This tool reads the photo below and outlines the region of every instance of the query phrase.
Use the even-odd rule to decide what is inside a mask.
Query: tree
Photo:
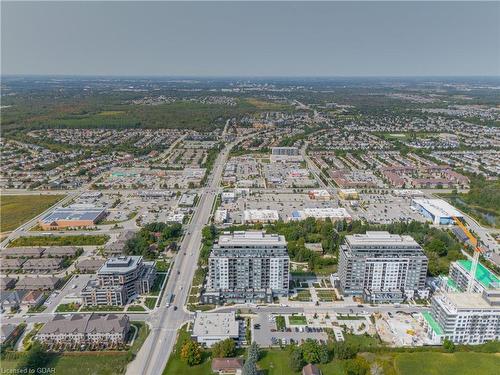
[[[345,367],[345,371],[346,375],[366,375],[369,371],[370,370],[369,366],[367,362],[364,358],[360,357],[358,357],[358,358],[347,361]]]
[[[297,372],[301,370],[305,364],[303,357],[303,354],[301,348],[296,346],[292,346],[290,350],[290,364],[292,369]]]
[[[260,357],[260,349],[257,343],[253,341],[248,349],[247,358],[257,363]]]
[[[447,254],[447,247],[445,242],[438,238],[433,238],[426,246],[426,250],[436,253],[441,257],[446,256]]]
[[[341,360],[353,358],[356,354],[356,350],[350,345],[345,343],[346,342],[338,342],[334,344],[334,357],[337,359],[341,359]]]
[[[199,344],[195,341],[191,340],[187,340],[182,346],[180,355],[183,360],[190,366],[196,365],[201,363],[202,359],[201,350]]]
[[[306,339],[306,340],[301,346],[304,360],[308,363],[318,363],[320,360],[320,352],[319,345],[317,341],[312,339]]]
[[[27,371],[26,373],[31,373],[30,370],[34,373],[40,369],[45,368],[49,362],[50,358],[45,351],[41,345],[41,344],[35,341],[32,345],[31,348],[19,367],[20,370]]]
[[[256,361],[255,363],[252,359],[248,358],[245,363],[242,369],[242,375],[257,375],[258,373],[256,366]]]
[[[443,348],[448,352],[454,352],[456,348],[454,343],[450,340],[449,339],[445,339],[443,343]]]
[[[330,354],[328,349],[326,345],[320,345],[319,348],[319,361],[321,364],[325,364],[329,362],[330,360]]]
[[[216,343],[212,348],[212,356],[215,357],[231,357],[235,356],[236,352],[236,345],[234,340],[230,338],[223,340]]]

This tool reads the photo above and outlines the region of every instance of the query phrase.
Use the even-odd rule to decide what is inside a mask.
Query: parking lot
[[[275,315],[267,313],[258,313],[256,317],[253,319],[252,334],[253,340],[262,347],[269,347],[273,346],[286,345],[294,342],[299,343],[309,338],[326,341],[328,338],[327,334],[322,329],[316,328],[312,329],[304,326],[288,327],[286,331],[282,332],[277,330],[275,319]]]
[[[358,207],[352,207],[351,210],[353,217],[366,220],[372,223],[386,224],[401,221],[409,221],[414,220],[424,222],[425,218],[417,212],[410,208],[411,198],[397,197],[389,193],[387,194],[360,194],[360,199]]]

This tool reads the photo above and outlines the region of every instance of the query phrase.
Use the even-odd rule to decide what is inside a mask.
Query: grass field
[[[56,356],[48,363],[48,367],[55,370],[54,374],[75,375],[119,375],[125,373],[126,359],[126,352],[114,353],[102,353],[92,352],[78,355],[64,355]],[[6,359],[1,361],[0,369],[4,373],[16,373],[11,371],[16,369],[19,366],[20,360],[10,360]]]
[[[12,231],[25,222],[41,213],[53,205],[64,197],[64,195],[4,195],[1,197],[0,212],[0,232]]]
[[[291,107],[285,104],[276,103],[263,100],[256,98],[248,98],[244,100],[249,104],[255,107],[260,110],[283,110]]]
[[[300,373],[292,370],[290,366],[290,356],[288,350],[273,349],[269,350],[261,350],[262,355],[258,365],[261,370],[264,370],[260,373],[267,375],[299,375]],[[318,365],[324,375],[343,375],[344,373],[342,362],[334,360],[329,363],[324,365]]]
[[[498,374],[500,367],[500,353],[495,354],[464,352],[450,354],[444,353],[430,353],[421,352],[417,353],[406,353],[396,354],[394,360],[395,369],[397,374],[406,375],[418,375],[422,374],[431,375],[453,375],[457,374],[464,375],[491,375]]]

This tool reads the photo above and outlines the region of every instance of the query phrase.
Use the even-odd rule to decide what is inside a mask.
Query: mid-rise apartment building
[[[472,260],[458,260],[450,264],[449,279],[449,291],[451,290],[466,291],[470,278],[470,273],[472,264]],[[481,293],[486,290],[500,288],[500,279],[491,271],[480,263],[478,263],[475,274],[473,283],[472,292]]]
[[[142,256],[118,256],[120,257],[111,258],[104,263],[97,272],[97,280],[90,281],[82,291],[82,297],[85,305],[124,305],[132,298],[140,294],[149,293],[156,277],[156,271],[153,262],[144,262]]]
[[[238,231],[233,233],[225,233],[219,237],[218,243],[214,244],[209,259],[209,265],[207,285],[207,289],[202,298],[205,303],[221,303],[227,301],[237,302],[272,301],[275,296],[288,296],[289,280],[289,259],[286,241],[283,235],[269,234],[258,231]]]
[[[423,312],[424,323],[428,336],[432,343],[437,344],[441,343],[446,339],[450,340],[457,344],[481,344],[485,342],[500,339],[500,289],[493,289],[489,290],[485,290],[481,293],[442,293],[434,295],[431,301],[431,312]]]
[[[348,235],[340,249],[339,270],[338,274],[341,290],[344,295],[351,295],[362,296],[366,301],[374,303],[381,302],[400,302],[407,298],[413,298],[416,294],[420,297],[427,297],[428,293],[425,289],[426,276],[428,265],[428,260],[419,244],[410,236],[393,235],[383,231],[377,232],[369,231],[363,234]]]

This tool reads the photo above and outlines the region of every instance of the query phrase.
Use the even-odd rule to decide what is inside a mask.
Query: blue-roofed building
[[[42,229],[46,230],[64,228],[92,227],[100,220],[104,218],[106,214],[106,210],[104,208],[89,206],[82,207],[80,206],[70,206],[68,207],[61,207],[56,209],[39,220],[39,224]]]

